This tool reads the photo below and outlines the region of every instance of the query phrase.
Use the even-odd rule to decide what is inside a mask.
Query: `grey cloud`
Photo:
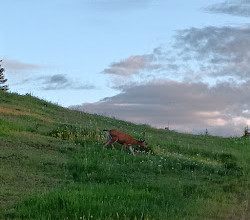
[[[162,68],[161,67],[161,65],[154,63],[155,59],[155,58],[152,53],[147,55],[139,55],[131,56],[124,60],[117,62],[112,63],[109,68],[106,69],[102,72],[104,73],[118,75],[123,76],[127,76],[139,74],[141,71],[145,70],[149,71]]]
[[[85,84],[79,84],[79,83],[67,78],[64,74],[57,74],[55,75],[49,76],[45,76],[37,78],[37,81],[40,81],[43,87],[41,88],[44,90],[60,90],[65,89],[72,90],[83,90],[94,89],[94,87],[93,85]]]
[[[115,96],[106,98],[100,101],[95,103],[71,107],[77,109],[82,110],[87,112],[100,114],[108,116],[114,116],[120,119],[131,121],[137,123],[146,123],[158,127],[164,127],[170,122],[171,127],[177,130],[191,132],[204,131],[207,127],[211,133],[215,135],[231,136],[240,135],[243,128],[250,123],[250,90],[249,81],[240,85],[227,83],[218,84],[214,87],[210,87],[206,84],[202,83],[182,83],[164,80],[156,80],[143,85],[136,85],[129,87],[124,87],[121,93]]]
[[[21,70],[19,71],[28,70],[40,69],[41,67],[41,66],[34,64],[33,64],[22,62],[15,60],[7,59],[3,59],[3,63],[2,63],[3,65],[6,69],[6,71],[16,71]]]
[[[175,70],[175,71],[179,70],[179,66],[177,64],[173,64],[169,63],[171,64],[167,64],[167,68],[171,70]]]
[[[59,83],[63,84],[68,83],[68,79],[62,74],[56,74],[58,75],[54,75],[49,78],[48,83],[55,83],[59,84]]]
[[[250,60],[250,28],[248,24],[240,27],[207,27],[199,29],[197,28],[192,28],[180,31],[177,32],[174,48],[177,52],[182,61],[192,62],[196,62],[198,68],[199,66],[199,71],[195,71],[199,74],[201,73],[211,77],[226,76],[235,77],[239,79],[250,79],[250,66],[248,65]]]
[[[29,78],[26,78],[31,75],[32,75],[37,72],[44,67],[41,66],[36,64],[35,64],[18,61],[13,59],[3,58],[2,65],[2,67],[4,67],[6,71],[5,73],[7,78],[8,78],[8,82],[10,85],[10,87],[20,84],[26,83],[29,82]]]
[[[221,3],[215,4],[206,8],[205,7],[205,11],[215,13],[221,13],[233,15],[235,16],[250,17],[250,1],[248,0],[234,0],[229,1],[225,1]]]
[[[238,27],[215,27],[213,26],[201,28],[193,28],[177,31],[174,40],[174,44],[170,45],[166,48],[160,47],[154,49],[150,54],[131,56],[121,61],[113,63],[102,72],[115,76],[122,76],[126,77],[131,76],[138,76],[143,79],[150,78],[168,77],[172,78],[175,76],[184,79],[190,78],[202,80],[202,79],[207,77],[212,79],[231,78],[241,80],[250,80],[250,25],[243,25]]]

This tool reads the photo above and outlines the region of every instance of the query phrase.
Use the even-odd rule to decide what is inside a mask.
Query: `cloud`
[[[205,7],[205,11],[215,13],[222,13],[237,16],[246,17],[250,17],[250,1],[248,0],[233,0],[229,1],[225,1],[221,3],[215,4],[206,8]]]
[[[107,68],[102,72],[114,77],[118,77],[114,83],[114,84],[126,82],[125,76],[128,79],[142,79],[165,78],[174,79],[180,81],[187,80],[200,81],[208,80],[213,81],[231,79],[245,81],[250,79],[250,25],[247,24],[236,27],[216,27],[212,26],[201,28],[191,28],[177,31],[173,41],[174,43],[165,48],[163,46],[155,48],[151,53],[142,55],[134,55],[118,62],[113,63]],[[119,77],[123,77],[122,81]]]
[[[115,62],[110,65],[109,68],[105,69],[104,69],[103,73],[111,74],[115,75],[124,76],[129,76],[138,74],[142,71],[144,70],[149,71],[162,68],[161,67],[161,65],[153,63],[155,59],[154,55],[153,54],[150,54],[146,55],[139,55],[131,56],[125,59],[118,62]]]
[[[34,64],[22,62],[16,60],[8,59],[3,59],[2,65],[3,65],[6,70],[6,71],[10,72],[9,71],[13,72],[14,71],[28,71],[36,69],[40,69],[41,67],[41,66]]]
[[[250,28],[248,24],[240,27],[215,27],[193,28],[182,30],[177,32],[174,48],[179,58],[180,62],[184,63],[197,74],[213,78],[216,77],[231,77],[240,80],[246,80],[250,79],[250,68],[249,64],[250,60]]]
[[[214,135],[232,136],[241,135],[245,125],[250,124],[250,106],[249,102],[250,98],[250,81],[241,84],[225,83],[221,83],[211,87],[207,84],[199,82],[195,83],[176,82],[162,79],[149,82],[145,84],[134,85],[129,87],[124,87],[121,93],[112,97],[108,97],[96,103],[86,103],[82,105],[70,107],[76,109],[108,116],[114,116],[121,119],[138,123],[146,123],[158,127],[163,127],[167,126],[169,122],[172,129],[184,132],[189,132],[198,133],[208,128],[208,131]]]
[[[118,62],[113,63],[102,72],[110,75],[112,77],[124,77],[117,80],[124,83],[116,84],[116,88],[121,92],[114,96],[105,98],[95,103],[85,103],[82,105],[71,107],[91,113],[95,113],[108,116],[113,116],[117,118],[138,123],[146,123],[158,127],[166,127],[170,122],[170,128],[178,131],[196,133],[204,132],[206,128],[212,135],[227,136],[238,136],[242,135],[244,127],[250,124],[250,64],[250,26],[246,24],[237,27],[235,26],[193,28],[177,31],[172,45],[168,44],[166,48],[162,46],[154,49],[152,53],[141,55],[134,55]],[[139,81],[140,77],[144,79]]]
[[[123,76],[123,80],[118,78],[115,88],[121,92],[117,95],[112,97],[108,97],[98,102],[74,107],[88,112],[111,116],[137,123],[146,123],[158,127],[165,127],[170,122],[171,127],[179,131],[197,133],[207,130],[213,135],[228,136],[241,135],[245,126],[250,123],[250,89],[249,85],[250,79],[250,33],[250,29],[249,25],[243,25],[238,27],[215,27],[193,28],[177,31],[172,46],[170,44],[166,49],[162,46],[154,49],[150,54],[131,56],[124,60],[112,64],[104,72],[116,77]],[[131,81],[125,81],[128,77]],[[139,82],[139,78],[144,79]]]
[[[71,90],[85,90],[94,89],[94,86],[89,84],[79,84],[78,82],[74,82],[74,81],[68,78],[63,74],[55,74],[57,75],[47,76],[43,76],[35,79],[31,79],[28,81],[36,81],[41,85],[43,90],[66,90],[64,89]]]

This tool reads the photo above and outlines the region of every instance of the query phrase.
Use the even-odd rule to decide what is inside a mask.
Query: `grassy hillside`
[[[249,176],[250,160],[250,140],[241,138],[224,138],[201,135],[197,136],[154,129],[146,125],[138,125],[109,118],[72,111],[35,98],[29,95],[22,96],[0,92],[0,219],[149,219],[250,219],[249,208],[249,196],[250,180]],[[105,129],[117,129],[127,132],[136,138],[145,138],[149,147],[149,151],[138,151],[134,157],[127,151],[120,153],[121,146],[116,144],[117,150],[112,150],[109,146],[104,152],[101,145],[106,139],[106,134],[101,130]]]

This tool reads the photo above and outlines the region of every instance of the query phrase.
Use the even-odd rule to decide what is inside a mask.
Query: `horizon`
[[[0,37],[0,59],[4,68],[10,91],[21,95],[28,93],[64,107],[72,107],[89,113],[107,116],[139,124],[147,124],[153,127],[160,128],[170,127],[177,132],[196,134],[202,133],[207,129],[210,135],[228,137],[242,136],[246,126],[250,126],[250,69],[248,64],[250,60],[250,26],[249,22],[250,12],[250,0],[213,0],[208,3],[195,0],[187,2],[180,1],[146,0],[117,0],[73,1],[65,0],[45,1],[37,3],[30,0],[21,1],[13,0],[8,2],[1,2],[2,9],[1,16],[3,23],[1,29],[3,33]]]

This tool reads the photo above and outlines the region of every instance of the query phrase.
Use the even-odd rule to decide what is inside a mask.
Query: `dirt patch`
[[[37,114],[33,113],[32,114],[30,109],[20,108],[8,108],[0,106],[0,113],[11,115],[26,115],[34,117],[47,122],[54,122],[53,120],[46,118],[43,117]]]

